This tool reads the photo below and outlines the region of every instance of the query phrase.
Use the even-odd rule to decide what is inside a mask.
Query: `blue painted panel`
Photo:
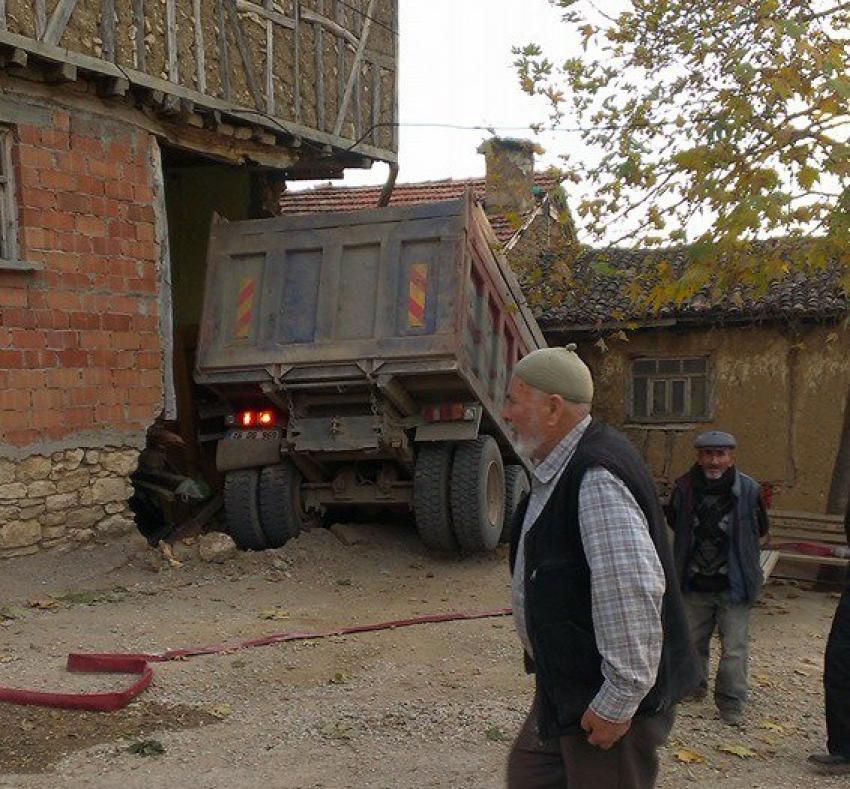
[[[285,264],[278,320],[278,333],[277,342],[285,344],[294,343],[309,343],[315,341],[317,308],[322,260],[322,249],[287,251]]]

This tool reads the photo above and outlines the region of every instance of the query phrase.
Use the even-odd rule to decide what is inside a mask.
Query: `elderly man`
[[[727,432],[713,430],[701,434],[695,439],[696,464],[676,481],[667,512],[668,521],[674,532],[674,556],[695,646],[700,656],[703,680],[694,698],[700,699],[706,696],[711,636],[716,628],[720,633],[721,652],[714,690],[714,699],[723,720],[733,726],[741,725],[748,692],[748,652],[750,611],[759,594],[763,580],[760,562],[760,543],[768,534],[768,520],[760,484],[734,467],[736,439]]]
[[[572,346],[536,350],[516,364],[503,416],[510,424],[520,447],[536,465],[530,497],[517,514],[511,541],[512,594],[516,627],[525,650],[526,668],[535,672],[536,690],[531,710],[513,746],[508,763],[508,785],[513,789],[588,787],[595,789],[645,789],[655,785],[658,769],[657,748],[666,741],[674,719],[676,702],[695,688],[699,678],[677,585],[662,512],[651,477],[636,451],[622,435],[589,415],[594,386],[589,371]]]

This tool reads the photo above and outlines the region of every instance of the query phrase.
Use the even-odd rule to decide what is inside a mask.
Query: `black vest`
[[[592,616],[590,571],[582,543],[578,514],[579,488],[585,472],[592,467],[604,467],[624,482],[645,514],[651,535],[664,570],[666,585],[662,606],[663,646],[656,683],[640,704],[638,714],[653,714],[667,709],[694,690],[700,680],[700,665],[692,646],[661,506],[649,470],[632,445],[621,433],[594,419],[583,435],[574,454],[540,516],[531,527],[525,540],[525,599],[527,627],[535,658],[533,665],[526,654],[527,666],[536,672],[541,705],[540,736],[545,739],[579,732],[581,717],[602,686],[601,657],[596,644]],[[510,564],[512,572],[527,502],[518,511],[511,539]]]

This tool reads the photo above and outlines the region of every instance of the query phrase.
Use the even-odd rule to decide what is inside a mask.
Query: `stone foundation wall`
[[[127,503],[132,491],[128,477],[137,467],[139,450],[132,448],[106,447],[93,449],[78,448],[55,452],[49,456],[36,454],[21,460],[0,459],[0,559],[36,553],[40,550],[90,541],[95,538],[120,535],[136,527]]]

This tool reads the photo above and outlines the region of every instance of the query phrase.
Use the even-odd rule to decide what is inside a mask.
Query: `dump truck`
[[[270,219],[214,223],[211,230],[194,380],[215,390],[228,406],[227,429],[216,445],[216,465],[224,477],[224,507],[227,529],[240,548],[256,550],[281,546],[304,528],[325,521],[346,508],[383,507],[413,513],[421,539],[429,548],[471,554],[491,550],[507,535],[516,504],[528,487],[526,464],[501,413],[513,366],[525,353],[546,344],[482,209],[469,193],[457,200],[346,212],[281,216]]]

